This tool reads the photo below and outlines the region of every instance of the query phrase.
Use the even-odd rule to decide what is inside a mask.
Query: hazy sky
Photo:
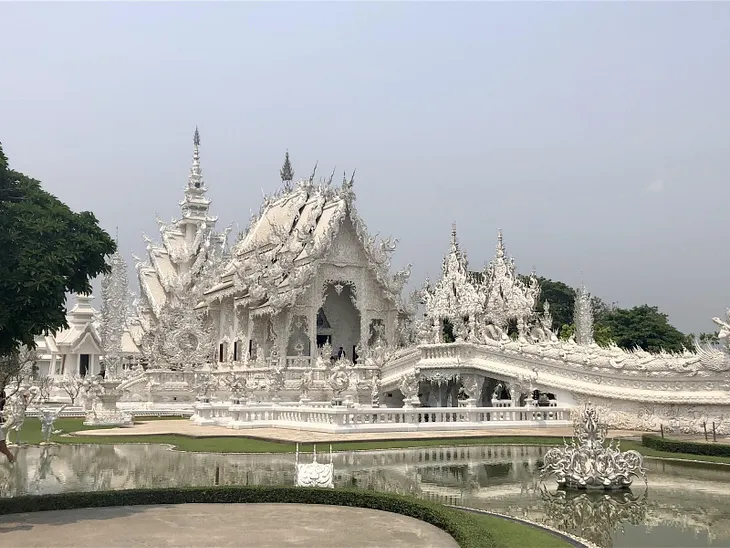
[[[497,228],[503,228],[508,252],[516,258],[518,268],[577,285],[582,276],[591,292],[620,305],[657,304],[682,331],[709,331],[730,304],[730,256],[727,215],[730,189],[730,3],[550,3],[277,3],[1,3],[0,8],[0,139],[13,167],[41,180],[45,187],[76,210],[92,210],[111,234],[118,225],[120,245],[127,258],[145,253],[142,232],[157,237],[156,211],[165,221],[176,215],[189,169],[194,126],[200,126],[205,177],[221,226],[235,221],[244,226],[266,193],[279,186],[278,170],[288,147],[297,176],[307,176],[318,159],[322,174],[356,168],[357,205],[371,232],[400,238],[393,266],[413,262],[413,283],[437,276],[454,219],[472,267],[481,267],[493,254]]]

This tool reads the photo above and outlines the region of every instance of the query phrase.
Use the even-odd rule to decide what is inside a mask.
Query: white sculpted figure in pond
[[[42,440],[44,443],[48,443],[52,434],[55,433],[53,427],[55,421],[66,406],[66,403],[57,409],[44,408],[40,410],[41,432]]]
[[[331,445],[330,448],[330,462],[325,464],[317,462],[316,444],[313,449],[313,458],[312,463],[302,464],[299,461],[299,444],[296,445],[295,466],[295,485],[298,487],[311,487],[334,488],[333,480],[334,474],[334,466]]]
[[[565,442],[563,447],[553,448],[544,455],[544,464],[541,475],[542,479],[554,475],[560,487],[583,489],[587,488],[604,489],[618,489],[630,487],[634,477],[641,477],[646,481],[646,472],[643,466],[643,456],[635,450],[621,451],[618,442],[611,441],[608,446],[604,446],[607,428],[601,421],[595,408],[589,402],[583,408],[575,421],[574,429],[575,433],[570,442]]]

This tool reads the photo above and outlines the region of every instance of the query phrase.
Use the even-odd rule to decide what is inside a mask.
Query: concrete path
[[[245,546],[262,548],[313,547],[383,548],[458,548],[457,544],[451,536],[434,526],[412,518],[376,510],[317,505],[277,504],[185,504],[179,505],[134,506],[70,510],[0,516],[0,537],[4,546],[41,547],[178,547],[207,546],[219,548]]]
[[[563,427],[551,428],[523,428],[519,429],[499,428],[484,430],[434,431],[422,432],[387,432],[342,434],[322,433],[280,428],[255,428],[243,430],[235,430],[217,426],[198,426],[187,420],[157,420],[138,423],[131,427],[78,431],[77,436],[132,436],[172,434],[194,437],[243,437],[295,443],[332,443],[342,441],[375,441],[398,440],[437,439],[504,436],[559,437],[563,436],[570,437],[573,433],[572,428]],[[619,438],[640,437],[640,431],[609,431],[609,436]]]

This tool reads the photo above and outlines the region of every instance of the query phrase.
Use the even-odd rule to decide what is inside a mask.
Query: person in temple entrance
[[[338,352],[337,358],[340,359],[345,359],[346,357],[346,353],[343,348],[344,347],[340,346]]]

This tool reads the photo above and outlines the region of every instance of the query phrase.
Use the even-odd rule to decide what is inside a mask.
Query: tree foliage
[[[65,303],[67,293],[89,294],[91,290],[91,280],[98,275],[109,271],[105,258],[116,250],[116,243],[99,225],[95,216],[89,212],[76,213],[56,198],[42,189],[38,181],[10,169],[0,144],[0,264],[0,356],[10,356],[22,346],[34,347],[33,337],[67,327]]]
[[[23,382],[29,379],[34,375],[38,356],[36,351],[33,347],[22,346],[11,351],[5,354],[0,354],[0,391],[5,391],[8,396],[15,394],[20,388]]]
[[[663,349],[667,351],[678,352],[692,345],[691,339],[669,323],[667,315],[659,311],[658,307],[645,304],[630,309],[614,308],[602,318],[600,324],[609,329],[613,340],[619,346],[626,349],[638,347],[650,352],[658,352]]]
[[[607,346],[614,342],[610,328],[602,324],[594,322],[593,329],[593,338],[596,343],[602,346]],[[575,324],[564,324],[559,331],[559,337],[563,340],[569,340],[575,333]]]
[[[573,323],[574,306],[576,295],[576,291],[565,283],[542,277],[537,277],[540,290],[540,295],[536,307],[536,311],[541,315],[544,310],[544,304],[547,300],[550,304],[550,310],[553,320],[552,329],[557,332],[562,326]],[[525,283],[529,283],[529,279],[525,276],[520,276]]]
[[[280,171],[280,175],[282,182],[286,183],[288,182],[292,182],[294,178],[294,172],[291,164],[288,149],[285,155],[285,160],[283,165]]]

